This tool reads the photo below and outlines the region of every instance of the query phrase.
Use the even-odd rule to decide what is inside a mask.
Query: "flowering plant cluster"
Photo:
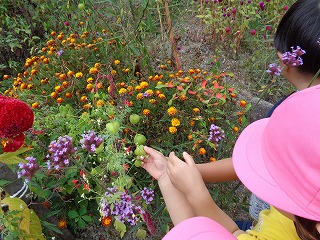
[[[232,0],[228,1],[218,0],[206,0],[204,4],[200,6],[198,17],[204,20],[210,29],[213,29],[213,35],[218,39],[223,39],[225,44],[233,49],[237,53],[242,42],[253,37],[260,41],[268,42],[269,39],[273,34],[275,30],[272,26],[276,26],[281,17],[286,11],[292,1],[272,1],[268,0],[264,1],[246,0],[236,1]]]
[[[235,77],[233,73],[221,71],[211,72],[197,68],[175,70],[170,60],[151,68],[147,63],[136,63],[127,55],[130,51],[129,45],[114,32],[101,28],[97,25],[88,27],[84,22],[75,23],[67,22],[63,30],[52,31],[48,40],[38,53],[26,59],[24,71],[14,76],[4,75],[3,80],[11,83],[11,87],[4,91],[5,95],[25,101],[33,109],[35,118],[32,130],[26,133],[25,144],[31,147],[25,161],[17,166],[18,177],[27,179],[31,191],[37,201],[42,203],[61,219],[58,227],[63,228],[68,227],[75,231],[99,219],[104,226],[112,226],[119,231],[121,236],[125,234],[127,227],[134,227],[141,238],[154,233],[154,221],[162,216],[162,212],[154,210],[163,205],[156,183],[140,166],[145,154],[142,146],[147,145],[160,149],[166,156],[171,150],[180,153],[186,150],[199,162],[214,161],[230,155],[233,144],[239,133],[247,125],[246,114],[250,107],[245,100],[238,98],[236,90],[228,85],[229,80]]]

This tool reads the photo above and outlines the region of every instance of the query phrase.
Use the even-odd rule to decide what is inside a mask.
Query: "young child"
[[[297,90],[302,90],[308,87],[312,79],[320,68],[320,0],[298,0],[291,6],[281,20],[275,34],[274,43],[280,62],[282,69],[283,67],[282,74]],[[238,179],[233,168],[231,158],[227,158],[213,163],[197,164],[197,166],[205,182],[224,182]],[[300,46],[306,53],[301,56],[303,63],[302,65],[292,66],[283,60],[283,54],[292,50],[290,48]],[[251,198],[249,212],[254,219],[258,219],[258,213],[262,210],[268,208],[268,204],[262,201],[253,194]],[[269,112],[266,117],[270,117],[275,108],[279,106],[288,96],[286,96],[274,105],[274,106]],[[312,82],[312,86],[320,84],[320,78],[318,77]]]
[[[265,210],[260,213],[257,225],[252,230],[240,231],[234,221],[216,205],[206,187],[199,171],[191,156],[185,152],[183,153],[184,161],[180,160],[172,151],[167,159],[158,151],[145,146],[145,150],[149,156],[144,161],[143,166],[158,182],[171,218],[175,225],[195,216],[204,216],[214,220],[239,239],[270,239],[285,240],[292,239],[313,240],[320,239],[320,141],[320,84],[295,93],[288,97],[274,112],[271,117],[259,120],[246,127],[240,135],[235,145],[232,156],[234,168],[238,177],[252,192],[271,205],[270,210]]]

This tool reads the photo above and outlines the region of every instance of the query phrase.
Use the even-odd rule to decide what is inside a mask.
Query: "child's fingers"
[[[191,155],[186,152],[183,152],[183,156],[185,160],[185,162],[189,165],[194,165],[195,163]]]
[[[163,154],[156,150],[152,148],[145,146],[144,145],[144,149],[147,154],[148,155],[149,155],[154,158],[160,158],[164,157]]]

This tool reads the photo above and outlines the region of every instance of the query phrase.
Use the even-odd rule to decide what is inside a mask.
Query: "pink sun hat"
[[[235,145],[232,157],[235,170],[238,177],[249,190],[268,203],[278,208],[298,216],[317,221],[320,221],[320,86],[316,86],[295,93],[288,97],[274,112],[270,118],[262,119],[250,124],[240,135]]]
[[[223,240],[236,240],[236,237],[229,232],[222,226],[213,220],[209,218],[205,217],[194,217],[183,221],[178,224],[167,233],[162,240]]]

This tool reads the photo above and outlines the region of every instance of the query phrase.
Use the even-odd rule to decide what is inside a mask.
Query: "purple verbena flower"
[[[88,132],[81,135],[83,137],[80,141],[81,145],[82,148],[87,150],[88,152],[93,153],[94,153],[99,146],[103,143],[103,138],[95,133],[94,131],[90,130]]]
[[[51,142],[48,149],[49,153],[46,157],[49,159],[48,164],[48,169],[50,169],[53,167],[56,169],[62,168],[69,165],[69,158],[74,154],[77,149],[76,147],[73,147],[72,138],[69,136],[65,135],[64,137],[59,136],[58,140],[55,140]]]
[[[214,124],[211,124],[209,134],[208,141],[209,141],[213,143],[217,146],[218,146],[219,141],[221,141],[224,137],[225,139],[225,135],[223,130],[219,127]]]
[[[141,189],[140,195],[141,193],[141,197],[146,201],[146,204],[150,204],[153,201],[154,197],[154,190],[152,188],[148,189],[149,188],[144,187],[142,191]]]
[[[57,54],[59,56],[61,56],[62,55],[64,51],[63,50],[59,50]]]
[[[274,63],[270,64],[269,65],[269,69],[265,71],[268,73],[272,76],[280,76],[281,70],[280,66],[276,66],[276,64]]]
[[[291,47],[291,52],[286,52],[282,54],[282,60],[285,65],[291,67],[295,67],[299,66],[303,64],[303,61],[301,57],[300,56],[306,53],[305,51],[298,46],[297,47],[295,50],[294,47]]]
[[[18,163],[19,171],[17,172],[18,178],[25,177],[26,177],[26,181],[29,181],[34,175],[36,171],[40,168],[36,161],[36,158],[32,157],[27,157],[26,159],[28,162],[24,164],[24,163]]]

